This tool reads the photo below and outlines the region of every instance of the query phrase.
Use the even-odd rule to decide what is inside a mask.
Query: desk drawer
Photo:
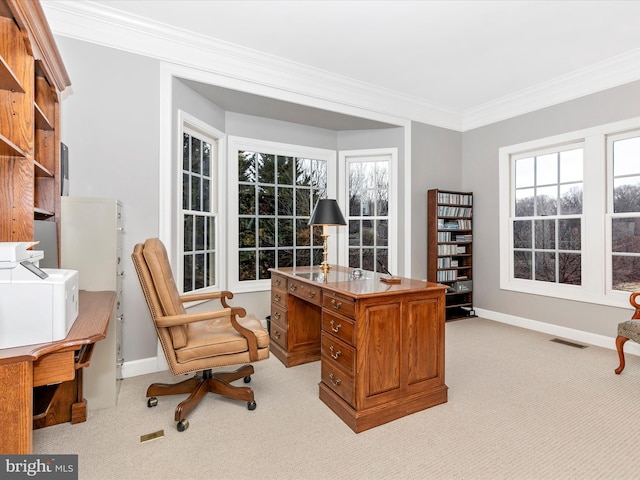
[[[287,297],[287,295],[285,291],[279,290],[274,290],[272,289],[271,293],[271,297],[272,307],[274,304],[286,309]]]
[[[354,406],[355,391],[354,390],[354,379],[352,375],[348,374],[339,368],[333,363],[323,358],[321,366],[321,378],[323,383],[324,383],[352,406]]]
[[[271,340],[278,344],[281,347],[286,350],[287,348],[287,330],[276,323],[272,322],[270,328],[270,336]]]
[[[323,308],[340,314],[354,319],[355,313],[355,304],[354,300],[347,297],[344,297],[331,292],[325,292],[323,299]]]
[[[323,309],[322,316],[322,330],[342,340],[351,345],[355,345],[355,340],[354,336],[355,328],[355,322],[349,319],[333,314],[325,309]]]
[[[287,320],[287,310],[275,304],[272,304],[271,313],[271,322],[276,324],[282,328],[286,330],[288,325]]]
[[[327,357],[326,361],[337,364],[348,373],[352,375],[355,370],[355,349],[344,342],[329,334],[322,332],[321,345],[321,353]]]
[[[75,371],[74,350],[52,353],[45,355],[33,363],[33,385],[34,387],[71,380],[75,379]]]
[[[271,288],[274,289],[286,290],[286,286],[287,282],[286,277],[276,274],[272,273],[271,284]]]
[[[318,287],[294,280],[289,279],[288,284],[288,293],[296,296],[310,303],[320,306],[322,305],[322,291],[320,287]]]

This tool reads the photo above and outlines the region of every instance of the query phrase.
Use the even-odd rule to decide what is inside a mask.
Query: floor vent
[[[557,343],[577,348],[582,349],[587,348],[587,346],[571,342],[566,340],[555,338],[550,341]]]

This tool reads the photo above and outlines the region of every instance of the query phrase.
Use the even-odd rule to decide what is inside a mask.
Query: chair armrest
[[[216,310],[212,311],[198,312],[175,315],[158,317],[156,320],[157,326],[165,328],[184,325],[189,323],[231,316],[245,311],[243,309],[233,308],[226,308],[224,309]]]
[[[635,308],[635,312],[633,316],[632,315],[632,319],[640,319],[640,305],[636,299],[639,295],[640,297],[640,292],[635,292],[631,294],[630,299],[630,304]]]
[[[224,308],[230,308],[225,299],[232,299],[234,295],[229,291],[215,291],[213,292],[208,292],[188,294],[181,295],[180,299],[182,303],[197,301],[211,300],[219,298]]]
[[[258,361],[258,354],[257,339],[255,333],[251,330],[244,327],[237,321],[236,315],[243,317],[247,314],[242,308],[242,314],[235,312],[230,317],[232,326],[241,334],[244,336],[247,341],[248,347],[249,347],[250,361]],[[232,311],[235,311],[235,307]]]

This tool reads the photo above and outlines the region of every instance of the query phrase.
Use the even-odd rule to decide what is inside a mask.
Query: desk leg
[[[0,414],[3,424],[0,435],[0,454],[30,454],[32,450],[32,434],[33,400],[32,396],[33,384],[33,365],[31,361],[20,362],[0,365]]]
[[[74,424],[85,422],[87,417],[87,404],[86,399],[83,398],[83,368],[78,368],[76,371],[76,397],[75,401],[71,406],[71,423]]]

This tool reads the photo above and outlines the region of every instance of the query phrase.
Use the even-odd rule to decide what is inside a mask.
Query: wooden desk
[[[0,349],[0,417],[4,423],[0,435],[0,454],[29,454],[32,450],[32,432],[34,421],[34,387],[41,386],[50,392],[50,400],[58,386],[67,381],[76,379],[76,374],[82,377],[81,369],[89,364],[94,343],[105,338],[110,316],[114,306],[115,291],[95,292],[80,291],[79,302],[79,314],[66,338],[60,341],[5,349]],[[78,402],[71,406],[72,424],[74,415],[86,416],[86,406],[82,396],[81,381],[79,381]],[[35,411],[36,417],[45,413]]]
[[[448,388],[444,382],[444,338],[446,286],[404,278],[399,285],[380,282],[382,275],[367,271],[362,279],[350,276],[351,269],[334,266],[325,280],[318,267],[293,268],[272,269],[271,312],[271,352],[288,367],[321,359],[320,399],[357,433],[429,407],[446,402]]]

